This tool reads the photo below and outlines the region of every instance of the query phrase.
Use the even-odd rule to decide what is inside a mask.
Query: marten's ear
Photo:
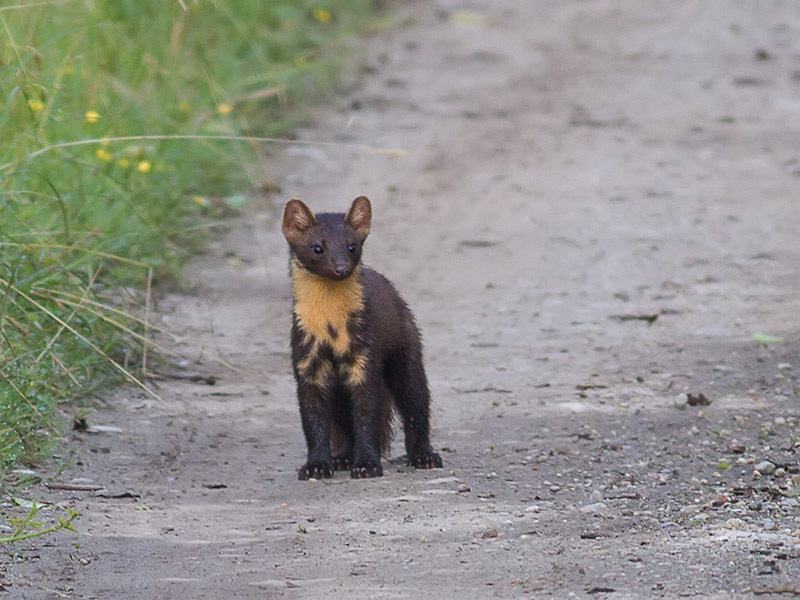
[[[286,204],[283,211],[282,220],[282,231],[284,235],[289,242],[293,242],[297,240],[301,234],[316,224],[316,218],[309,208],[300,199],[291,199]]]
[[[352,203],[345,216],[345,222],[355,229],[358,234],[363,238],[367,237],[370,231],[371,217],[371,204],[368,198],[364,196],[358,196]]]

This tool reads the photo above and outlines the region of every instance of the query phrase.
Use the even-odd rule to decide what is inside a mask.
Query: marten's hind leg
[[[420,349],[411,347],[395,353],[387,363],[385,370],[386,382],[394,397],[396,406],[403,423],[408,464],[419,469],[442,468],[442,461],[439,455],[434,452],[430,444],[430,396]]]

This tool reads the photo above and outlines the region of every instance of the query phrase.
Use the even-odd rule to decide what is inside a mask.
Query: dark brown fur
[[[370,229],[371,207],[368,199],[362,196],[354,200],[346,214],[326,213],[315,215],[299,200],[290,200],[284,209],[282,228],[290,247],[294,298],[293,322],[291,335],[292,359],[301,417],[308,448],[307,462],[298,472],[300,479],[331,477],[334,470],[350,470],[352,478],[382,476],[381,456],[388,448],[392,436],[391,419],[395,407],[403,422],[408,463],[418,468],[442,467],[441,458],[431,449],[429,437],[429,416],[430,396],[422,359],[421,338],[411,312],[392,284],[382,274],[360,265],[361,249]]]

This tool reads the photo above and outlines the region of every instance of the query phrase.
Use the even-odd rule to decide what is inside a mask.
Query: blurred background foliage
[[[63,429],[59,407],[77,405],[100,388],[124,379],[138,378],[150,284],[175,276],[184,260],[205,240],[214,217],[207,198],[239,198],[252,187],[245,168],[261,159],[261,147],[254,142],[199,139],[165,139],[161,136],[287,136],[300,106],[332,89],[338,67],[350,47],[342,41],[365,30],[375,15],[370,0],[57,0],[11,0],[0,7],[0,475],[8,475],[10,467],[37,461]]]

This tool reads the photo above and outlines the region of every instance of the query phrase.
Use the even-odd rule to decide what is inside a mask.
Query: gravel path
[[[5,588],[14,598],[417,598],[709,598],[792,597],[800,595],[800,405],[800,293],[800,4],[780,0],[571,1],[440,1],[404,5],[402,25],[372,40],[361,82],[299,134],[304,139],[340,141],[341,145],[285,148],[265,166],[283,188],[271,207],[250,216],[188,271],[196,293],[161,300],[163,323],[181,334],[174,347],[189,359],[183,374],[215,375],[216,385],[173,379],[160,384],[163,405],[127,389],[89,420],[123,430],[76,435],[76,465],[58,480],[83,478],[106,486],[100,493],[39,490],[37,495],[80,509],[79,530],[33,540],[0,557]],[[434,398],[433,439],[446,468],[418,473],[404,466],[398,439],[381,480],[296,481],[305,456],[288,356],[290,299],[286,250],[277,219],[282,201],[296,195],[316,209],[342,210],[360,193],[373,199],[374,221],[364,260],[393,279],[414,310],[425,336],[428,373]],[[236,366],[236,373],[212,360],[217,355]]]

